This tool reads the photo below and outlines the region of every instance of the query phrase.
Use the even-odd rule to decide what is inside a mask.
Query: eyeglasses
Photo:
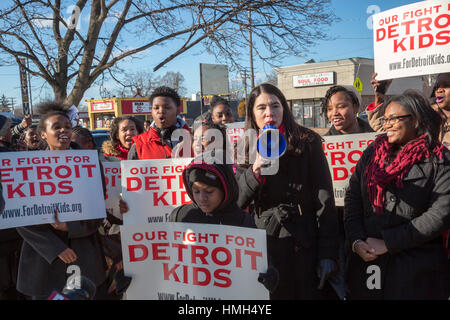
[[[412,116],[412,114],[406,114],[408,115],[393,116],[395,117],[387,118],[380,118],[379,120],[381,125],[383,126],[390,123],[394,124],[398,123],[401,119],[404,119]]]

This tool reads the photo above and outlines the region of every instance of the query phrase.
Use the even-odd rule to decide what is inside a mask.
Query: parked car
[[[95,132],[95,130],[91,132],[94,138],[95,143],[99,152],[102,152],[102,146],[103,142],[110,139],[109,131],[108,133],[100,132]]]
[[[108,133],[109,135],[110,130],[104,129],[93,129],[95,130],[90,130],[92,134],[97,133]]]

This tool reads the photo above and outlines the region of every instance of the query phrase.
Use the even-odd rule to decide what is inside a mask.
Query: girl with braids
[[[82,127],[74,127],[72,130],[72,136],[71,140],[76,143],[83,149],[91,150],[95,150],[96,148],[96,144],[91,132],[87,129]]]
[[[417,92],[408,90],[399,96],[394,96],[387,101],[384,116],[381,120],[385,134],[380,135],[364,152],[351,177],[345,200],[344,224],[347,237],[352,245],[352,253],[349,259],[348,281],[351,299],[448,299],[450,292],[450,265],[445,253],[442,236],[443,232],[450,227],[450,151],[438,140],[442,123],[439,114],[434,111],[426,99]],[[374,265],[377,274],[369,281]],[[377,290],[366,284],[371,282]]]
[[[324,291],[317,290],[325,288],[325,281],[337,269],[338,247],[338,223],[334,201],[331,176],[322,147],[322,140],[319,135],[308,129],[297,124],[281,91],[273,85],[261,84],[253,89],[247,102],[245,130],[261,130],[268,124],[275,126],[285,137],[287,144],[287,150],[279,159],[278,173],[271,175],[262,175],[261,169],[266,163],[259,154],[253,164],[248,161],[250,150],[257,150],[245,139],[240,140],[245,147],[245,164],[238,163],[236,174],[239,187],[238,205],[242,208],[248,208],[258,228],[265,229],[267,234],[267,248],[269,259],[279,272],[279,284],[276,290],[271,293],[271,299],[315,299],[324,297]]]
[[[373,132],[373,130],[367,122],[357,117],[357,114],[360,106],[360,102],[356,93],[352,90],[343,86],[333,86],[328,90],[322,103],[322,112],[327,115],[328,120],[330,121],[332,125],[329,131],[324,135],[326,136],[369,132]]]
[[[20,292],[34,299],[46,299],[53,290],[63,288],[70,273],[66,273],[68,266],[74,264],[80,268],[82,275],[90,279],[98,286],[105,281],[105,262],[101,249],[97,231],[102,222],[102,219],[65,222],[54,221],[54,223],[17,228],[18,234],[24,239],[20,257],[17,288]],[[38,128],[41,138],[47,142],[49,154],[58,150],[79,149],[78,145],[71,142],[72,126],[66,111],[63,106],[55,102],[50,102],[38,106],[41,116]]]
[[[103,221],[103,225],[99,227],[100,238],[107,263],[107,281],[100,287],[104,292],[108,291],[108,295],[103,297],[113,300],[118,300],[122,298],[122,290],[118,289],[125,282],[129,281],[123,276],[122,255],[120,235],[120,226],[124,222],[107,211],[106,219]],[[74,127],[72,135],[72,141],[77,143],[81,148],[86,149],[97,150],[96,144],[94,138],[88,129],[80,127]],[[99,152],[100,167],[103,174],[102,161],[107,161],[102,153]]]
[[[116,118],[112,121],[110,135],[112,140],[108,141],[105,141],[102,146],[106,159],[110,161],[114,161],[127,160],[128,154],[130,149],[134,143],[133,138],[138,135],[144,132],[143,124],[136,118],[132,116],[122,116]]]

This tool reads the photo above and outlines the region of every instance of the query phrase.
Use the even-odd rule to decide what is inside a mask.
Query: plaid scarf
[[[393,181],[398,188],[403,188],[403,179],[413,165],[422,161],[423,159],[431,157],[433,154],[442,159],[444,146],[439,141],[432,151],[430,147],[425,134],[416,139],[409,142],[398,152],[395,158],[391,163],[387,164],[389,155],[392,153],[393,145],[388,142],[387,134],[384,134],[377,137],[373,143],[374,152],[365,172],[367,183],[367,187],[369,199],[376,213],[382,213],[385,199],[385,188]]]

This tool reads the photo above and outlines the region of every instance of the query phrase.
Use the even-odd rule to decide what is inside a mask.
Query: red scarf
[[[118,152],[120,154],[113,154],[115,155],[105,153],[105,156],[117,157],[118,159],[123,160],[127,160],[128,155],[129,151],[130,150],[125,148],[119,143],[121,142],[119,142],[115,144],[115,148]]]
[[[388,142],[387,134],[384,134],[377,137],[373,143],[374,153],[366,169],[365,173],[367,180],[367,187],[369,199],[376,213],[382,213],[385,199],[385,188],[393,181],[399,189],[403,186],[403,179],[413,165],[425,159],[435,155],[442,159],[444,146],[439,142],[431,152],[425,134],[414,140],[406,144],[397,154],[394,160],[386,166],[386,162],[392,151],[393,145]]]

